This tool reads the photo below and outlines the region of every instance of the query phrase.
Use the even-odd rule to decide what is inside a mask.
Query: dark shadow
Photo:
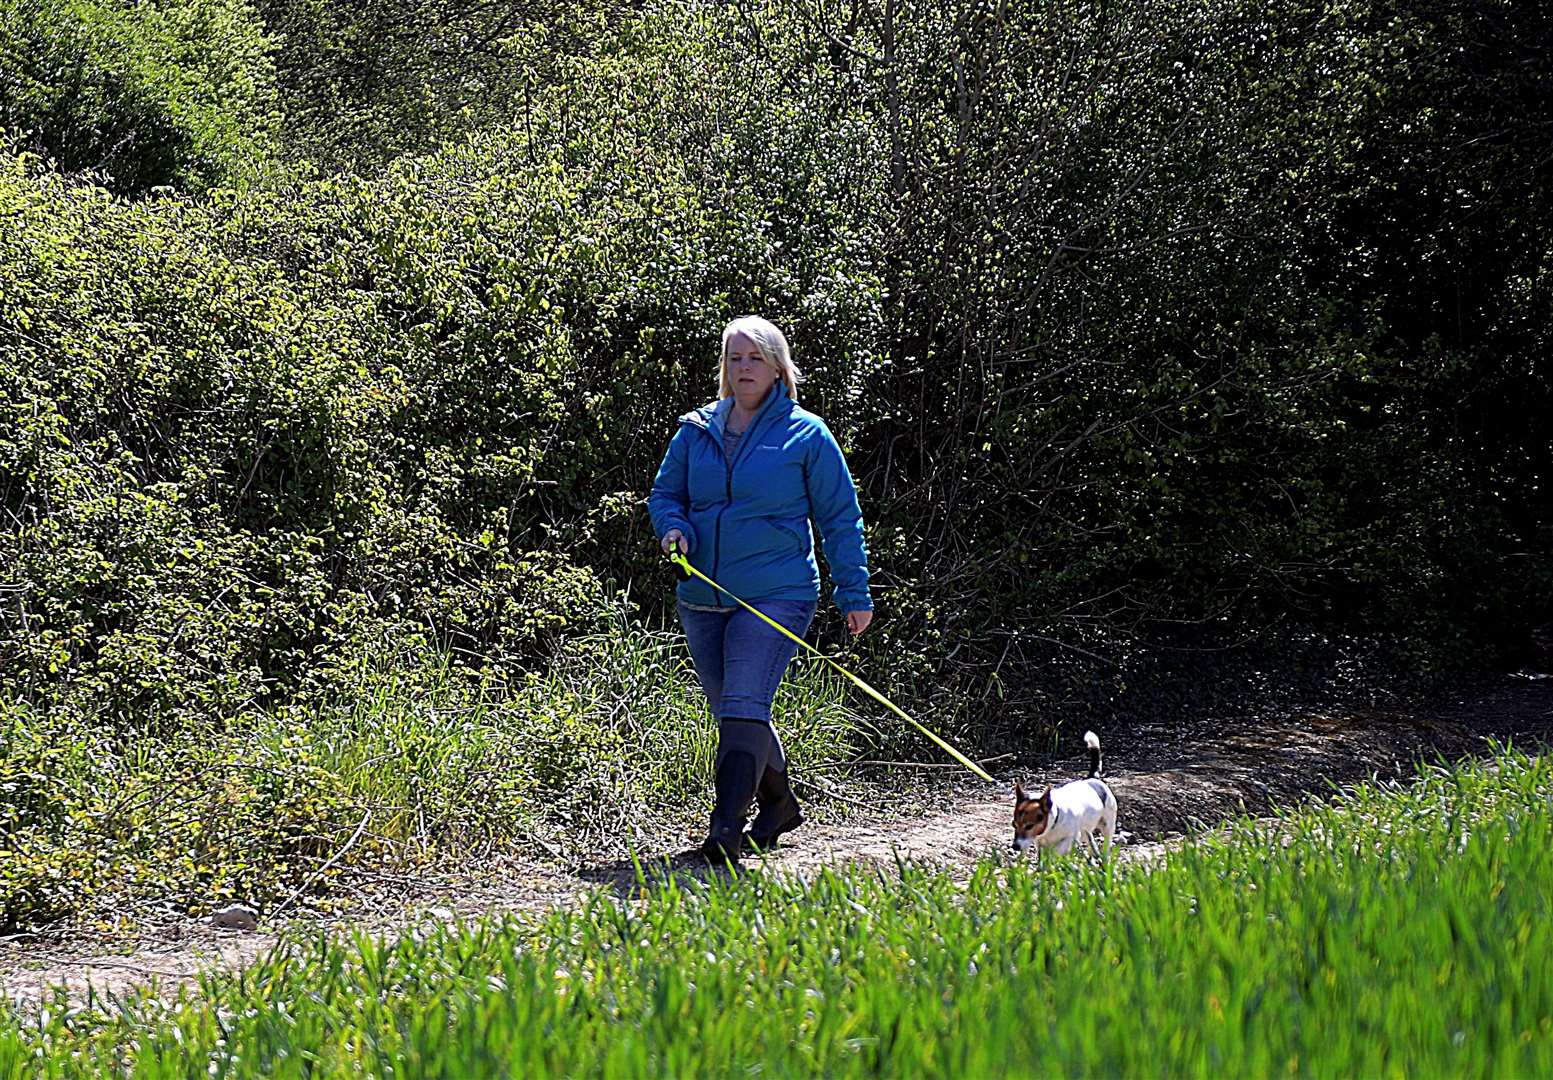
[[[577,876],[583,880],[605,887],[622,898],[631,898],[660,887],[673,880],[681,884],[692,882],[703,883],[717,879],[726,880],[747,871],[741,864],[711,863],[698,847],[691,847],[675,853],[631,856],[584,866],[577,871]]]

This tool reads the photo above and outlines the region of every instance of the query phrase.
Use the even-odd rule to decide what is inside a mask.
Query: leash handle
[[[701,579],[720,592],[731,597],[741,606],[818,658],[824,661],[893,713],[913,726],[968,770],[989,782],[997,783],[992,776],[953,746],[916,720],[865,681],[810,644],[710,578],[690,564],[684,555],[675,550],[667,556],[680,570],[686,580],[692,575]]]
[[[690,575],[681,563],[685,562],[683,554],[680,549],[685,542],[682,536],[673,543],[672,550],[665,554],[673,565],[676,578],[681,581],[690,581]]]

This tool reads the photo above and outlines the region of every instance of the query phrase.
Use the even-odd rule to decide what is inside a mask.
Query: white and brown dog
[[[1098,737],[1090,730],[1083,736],[1090,755],[1090,770],[1087,778],[1067,783],[1054,789],[1049,785],[1040,796],[1031,796],[1016,782],[1015,795],[1013,848],[1017,852],[1031,848],[1053,848],[1057,854],[1066,854],[1080,837],[1087,838],[1092,850],[1101,855],[1095,837],[1097,831],[1104,834],[1106,856],[1110,851],[1116,826],[1117,806],[1112,790],[1099,778],[1101,770],[1100,742]]]

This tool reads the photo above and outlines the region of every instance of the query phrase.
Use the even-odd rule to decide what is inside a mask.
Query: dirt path
[[[1239,813],[1261,814],[1375,775],[1385,778],[1409,775],[1418,761],[1484,753],[1491,738],[1535,746],[1553,743],[1553,680],[1499,679],[1425,709],[1297,710],[1282,718],[1227,721],[1194,732],[1143,723],[1103,731],[1107,778],[1118,798],[1123,858],[1155,856],[1176,838]],[[219,931],[189,919],[153,925],[135,945],[108,947],[77,934],[66,940],[18,939],[0,943],[0,993],[26,1006],[62,986],[77,1003],[91,994],[118,994],[150,982],[171,988],[206,970],[237,967],[252,961],[294,931],[390,933],[428,915],[444,920],[493,913],[538,914],[604,886],[626,896],[636,891],[636,870],[629,858],[612,858],[574,867],[511,864],[497,871],[412,879],[365,871],[356,880],[359,899],[346,921],[263,926],[256,932]],[[841,824],[808,824],[772,856],[747,862],[748,872],[804,874],[846,863],[893,867],[897,858],[965,874],[984,856],[1005,854],[1010,840],[1011,784],[1016,778],[1031,786],[1082,774],[1086,762],[1077,738],[1072,756],[1040,764],[1013,763],[999,772],[999,785],[968,781],[887,797]],[[649,874],[707,875],[703,862],[667,844]]]

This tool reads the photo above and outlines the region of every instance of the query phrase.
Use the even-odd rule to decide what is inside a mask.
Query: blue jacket
[[[844,612],[872,609],[860,507],[855,486],[837,442],[821,418],[797,406],[778,380],[741,438],[731,463],[723,451],[724,424],[734,402],[731,396],[683,415],[657,474],[649,500],[649,511],[658,539],[677,527],[688,540],[690,563],[744,600],[788,599],[817,601],[820,583],[810,519],[818,525],[833,583],[835,604]],[[678,585],[679,599],[694,604],[729,606],[735,602],[694,576]]]

